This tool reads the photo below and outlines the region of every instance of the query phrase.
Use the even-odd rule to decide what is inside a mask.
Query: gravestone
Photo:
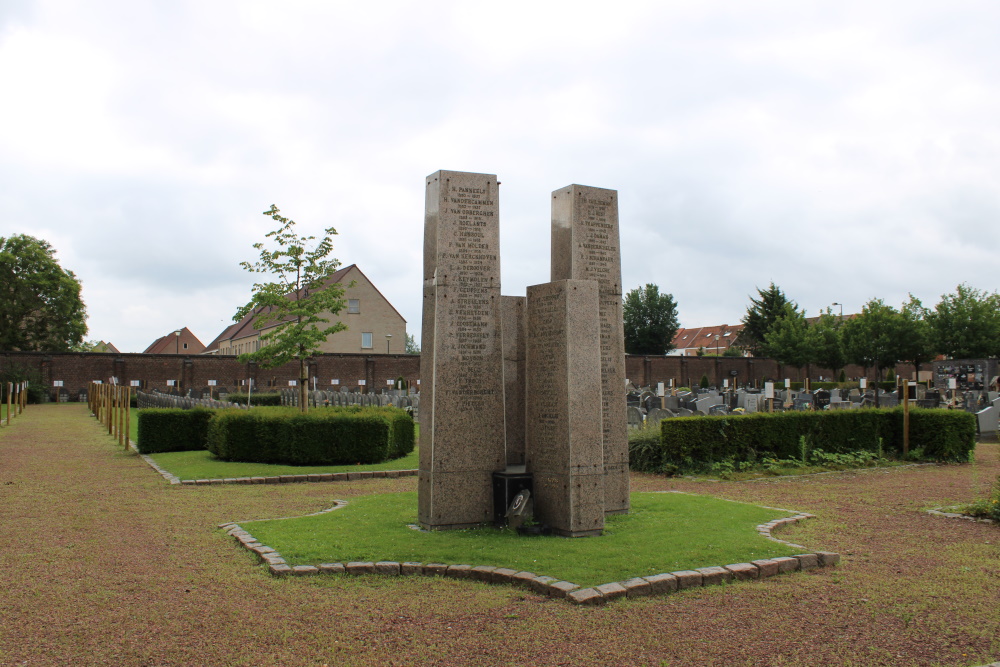
[[[440,170],[426,178],[422,341],[426,341],[421,354],[421,392],[424,398],[420,444],[418,495],[418,523],[429,529],[473,527],[492,519],[492,473],[505,469],[503,355],[501,342],[498,184],[495,175]]]
[[[627,406],[626,409],[627,412],[626,417],[628,427],[637,428],[643,426],[643,413],[638,407],[632,406]]]
[[[995,437],[998,429],[998,411],[995,406],[992,405],[976,412],[978,431],[980,435],[987,435]]]
[[[533,474],[534,516],[556,534],[573,537],[601,534],[605,515],[602,425],[601,349],[598,284],[587,280],[563,280],[527,287],[526,386],[527,403],[525,458],[526,471]]]
[[[627,429],[623,388],[625,384],[625,366],[618,208],[618,196],[615,190],[576,185],[571,185],[552,192],[551,259],[551,281],[568,279],[591,280],[598,282],[601,347],[602,428],[604,479],[604,508],[606,513],[626,513],[630,507]]]
[[[744,408],[747,413],[754,413],[758,411],[759,407],[760,394],[753,394],[749,393],[744,396]]]
[[[506,451],[506,465],[523,465],[525,446],[525,421],[526,409],[525,396],[526,374],[525,368],[526,350],[525,318],[526,297],[500,296],[500,314],[503,357]]]

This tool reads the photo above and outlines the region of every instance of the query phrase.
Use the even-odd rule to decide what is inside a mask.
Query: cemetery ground
[[[0,502],[4,604],[0,606],[0,664],[233,665],[585,664],[628,665],[982,665],[1000,657],[1000,526],[931,516],[924,509],[959,504],[985,496],[1000,470],[997,444],[980,444],[973,464],[888,468],[741,482],[676,479],[633,473],[633,491],[681,491],[816,514],[816,518],[784,529],[777,535],[813,549],[840,552],[840,565],[749,582],[686,590],[661,597],[617,601],[600,608],[577,607],[516,588],[441,578],[360,576],[272,577],[216,526],[222,522],[302,515],[330,507],[333,501],[415,490],[415,477],[332,483],[182,487],[168,484],[133,453],[124,452],[79,405],[33,405],[0,432]]]

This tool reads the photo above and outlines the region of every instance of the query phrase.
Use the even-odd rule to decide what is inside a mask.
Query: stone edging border
[[[351,481],[375,478],[395,478],[411,476],[417,476],[419,471],[415,469],[377,471],[363,471],[343,473],[320,473],[292,475],[207,479],[181,479],[161,467],[147,454],[138,454],[150,467],[163,476],[166,481],[173,485],[196,486],[230,484],[273,484],[311,482],[328,482]],[[138,452],[134,442],[130,440],[128,446]]]
[[[439,576],[498,584],[511,584],[525,587],[539,594],[581,605],[599,605],[615,599],[665,594],[689,588],[719,584],[736,580],[756,580],[787,572],[802,571],[838,564],[841,555],[830,552],[814,552],[734,564],[677,571],[630,579],[581,589],[578,585],[551,577],[510,568],[456,564],[384,561],[374,562],[325,563],[318,565],[291,565],[273,548],[259,542],[235,521],[218,525],[243,547],[256,554],[274,576],[310,576],[323,573]],[[772,540],[798,548],[805,548],[772,536],[771,531],[775,528],[815,516],[796,512],[792,517],[778,519],[756,527],[758,533]],[[336,500],[334,506],[306,516],[325,514],[346,506],[346,501]]]
[[[949,512],[945,510],[957,509],[958,508],[953,506],[951,507],[942,507],[925,510],[925,512],[934,516],[939,516],[952,519],[958,519],[981,523],[993,524],[998,522],[992,519],[975,517],[955,512]]]

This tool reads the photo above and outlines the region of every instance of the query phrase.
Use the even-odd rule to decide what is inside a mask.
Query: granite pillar
[[[601,534],[604,524],[604,458],[602,440],[601,334],[598,283],[590,280],[564,280],[527,287],[527,378],[526,461],[527,471],[533,475],[535,518],[558,534],[573,537]]]
[[[525,370],[526,348],[525,317],[526,297],[501,296],[501,321],[503,357],[506,447],[506,465],[511,466],[524,466],[525,436]]]
[[[418,487],[418,515],[420,524],[429,530],[473,527],[492,519],[492,473],[505,469],[503,360],[500,323],[500,279],[497,176],[440,170],[426,178],[421,386],[420,464]]]
[[[626,513],[630,505],[625,388],[625,367],[618,208],[617,191],[580,185],[570,185],[552,193],[551,280],[594,280],[598,283],[601,350],[601,375],[603,430],[602,434],[604,467],[604,505],[606,513]]]

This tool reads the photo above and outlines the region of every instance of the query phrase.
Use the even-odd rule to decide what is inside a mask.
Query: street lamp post
[[[719,334],[715,334],[716,350],[717,356],[719,356],[720,352],[720,336]]]
[[[390,340],[392,336],[391,334],[386,334],[385,336],[387,344],[387,354],[389,354],[389,350]]]
[[[843,319],[843,304],[841,303],[835,302],[830,305],[835,306],[839,306],[840,310],[840,318],[841,322]]]
[[[176,354],[179,354],[179,339],[181,334],[180,330],[178,330],[174,332],[175,336],[176,350]]]

